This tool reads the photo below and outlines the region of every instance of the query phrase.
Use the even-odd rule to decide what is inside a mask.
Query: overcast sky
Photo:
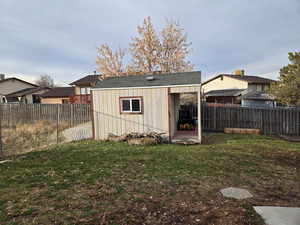
[[[151,16],[155,27],[159,30],[165,23],[166,19],[176,19],[184,27],[189,39],[192,43],[193,51],[190,58],[196,70],[202,70],[204,80],[219,73],[228,73],[238,69],[245,69],[247,74],[256,75],[262,75],[272,78],[276,78],[281,67],[288,63],[287,53],[291,51],[300,51],[300,0],[222,0],[105,0],[53,0],[49,1],[33,0],[0,0],[0,72],[12,76],[17,76],[32,81],[40,75],[45,74],[52,75],[57,83],[66,84],[95,71],[96,47],[105,43],[115,48],[120,47],[126,48],[130,40],[136,33],[136,27],[141,24],[144,17]]]

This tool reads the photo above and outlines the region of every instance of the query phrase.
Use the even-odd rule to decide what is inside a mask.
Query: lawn
[[[218,134],[210,136],[208,140],[210,144],[187,146],[168,144],[148,147],[132,146],[122,143],[84,141],[61,145],[44,151],[30,153],[13,158],[11,162],[0,164],[0,224],[46,224],[176,224],[196,224],[235,225],[248,224],[261,225],[265,223],[258,217],[251,206],[258,205],[300,206],[300,143],[287,142],[276,138],[254,135],[232,135]],[[255,196],[251,199],[243,200],[226,199],[218,192],[222,188],[231,186],[246,188]]]

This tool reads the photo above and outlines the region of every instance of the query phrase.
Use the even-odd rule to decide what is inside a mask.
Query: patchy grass
[[[259,225],[264,224],[252,209],[251,205],[300,206],[299,168],[300,148],[300,143],[290,143],[276,138],[253,135],[232,135],[218,134],[210,137],[210,144],[195,146],[163,145],[146,147],[138,146],[129,146],[124,143],[118,143],[87,141],[77,142],[63,145],[41,152],[34,152],[14,158],[14,162],[8,162],[0,165],[0,224],[135,224],[199,224],[234,225],[249,224]],[[253,194],[255,198],[239,201],[225,198],[220,195],[219,189],[230,186],[246,188]],[[212,140],[218,140],[214,144]]]
[[[4,154],[8,156],[9,155],[14,155],[21,154],[48,147],[52,145],[57,144],[57,128],[58,130],[58,141],[62,143],[63,139],[61,133],[64,129],[68,128],[68,123],[61,120],[57,126],[57,121],[41,120],[42,121],[37,121],[33,123],[19,123],[9,126],[4,126],[2,132],[3,138],[2,138],[4,149]]]

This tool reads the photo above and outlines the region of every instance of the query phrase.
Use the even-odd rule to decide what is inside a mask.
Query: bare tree
[[[132,39],[132,41],[130,44],[130,50],[132,57],[132,68],[137,72],[141,71],[142,72],[149,72],[159,70],[159,66],[160,42],[152,23],[151,18],[147,17],[143,22],[143,26],[138,26],[137,30],[139,36]]]
[[[161,36],[162,41],[160,52],[160,59],[159,59],[161,71],[166,72],[179,72],[190,71],[194,68],[191,62],[186,59],[189,53],[190,53],[190,49],[191,43],[187,41],[187,35],[183,33],[184,29],[180,27],[179,23],[174,21],[167,21],[166,27],[162,29]]]
[[[52,77],[48,75],[41,75],[39,79],[35,82],[38,86],[43,87],[53,87],[55,86],[54,81]]]
[[[120,48],[118,49],[114,52],[113,51],[108,45],[104,44],[105,45],[101,45],[98,49],[98,54],[96,62],[98,66],[98,71],[102,73],[105,77],[114,76],[119,76],[125,71],[123,65],[123,60],[125,53],[125,51]]]
[[[115,52],[107,45],[102,45],[98,50],[98,55],[96,63],[98,64],[98,71],[106,76],[120,76],[125,72],[134,74],[149,73],[156,71],[169,72],[177,72],[190,71],[194,68],[190,61],[187,60],[188,54],[189,56],[191,43],[187,41],[187,36],[184,32],[184,29],[180,27],[179,23],[167,21],[167,23],[160,33],[161,37],[158,36],[155,30],[150,17],[144,18],[143,25],[137,27],[138,36],[132,39],[129,49],[131,56],[131,60],[129,65],[125,66],[123,62],[123,59],[125,55],[125,50],[119,49]]]

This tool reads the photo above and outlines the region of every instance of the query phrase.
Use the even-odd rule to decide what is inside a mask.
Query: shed
[[[162,133],[169,141],[173,141],[179,139],[178,122],[179,109],[180,107],[179,100],[181,94],[194,93],[197,97],[197,122],[194,130],[189,133],[185,131],[185,135],[189,135],[198,142],[201,142],[201,118],[200,114],[201,88],[201,72],[182,72],[184,73],[160,74],[130,75],[115,77],[110,77],[96,83],[95,87],[91,89],[93,114],[93,134],[95,139],[100,140],[106,140],[110,134],[121,135],[134,132],[141,133],[155,132]]]

